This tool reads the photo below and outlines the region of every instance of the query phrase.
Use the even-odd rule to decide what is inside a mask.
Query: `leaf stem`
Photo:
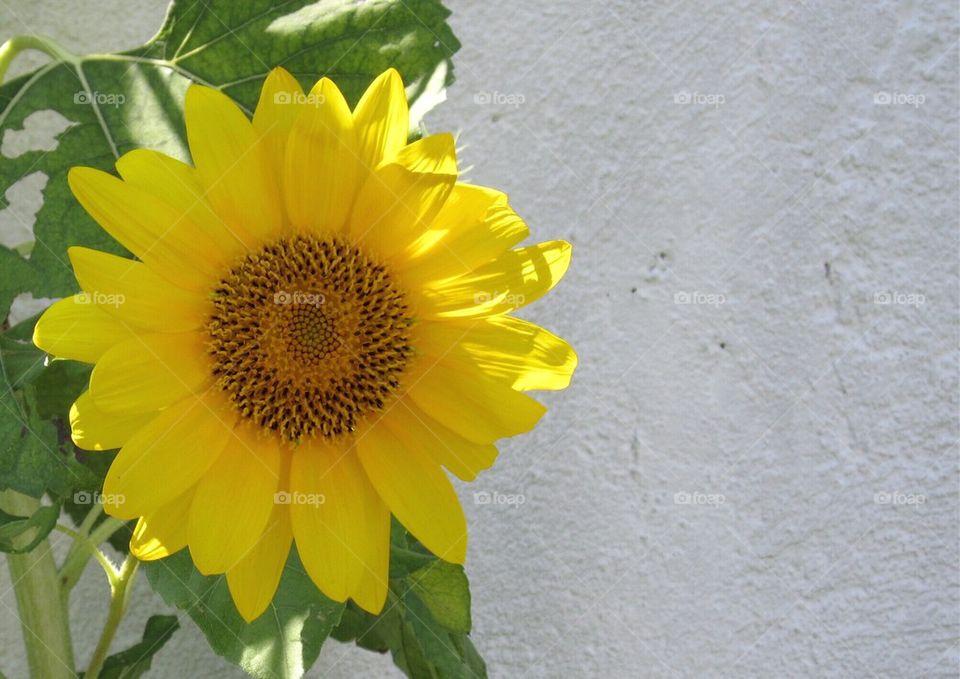
[[[0,46],[0,84],[2,82],[10,65],[17,55],[26,50],[33,50],[40,51],[57,60],[73,63],[77,61],[77,57],[64,48],[53,39],[37,35],[19,35],[8,40]]]
[[[56,524],[55,529],[73,538],[75,545],[80,544],[87,550],[87,555],[82,562],[85,566],[88,557],[92,555],[100,564],[105,572],[111,587],[115,584],[118,574],[117,569],[101,551],[97,547],[90,538],[60,524]],[[65,599],[68,597],[69,590],[66,586],[68,583],[66,578],[61,569],[61,584],[64,588],[63,595]],[[75,581],[69,583],[71,588],[75,582]]]
[[[107,620],[85,675],[85,679],[98,679],[113,639],[127,608],[140,561],[130,553],[123,563],[115,579],[111,584],[111,601]]]
[[[27,554],[8,554],[7,558],[11,579],[16,597],[30,672],[30,676],[54,679],[75,677],[74,662],[67,611],[60,596],[60,587],[57,570],[49,542],[46,538]],[[0,506],[7,512],[22,516],[32,515],[40,505],[39,500],[11,491],[0,492]]]
[[[65,604],[68,600],[70,593],[82,575],[88,561],[91,556],[97,559],[104,568],[110,582],[116,574],[116,570],[99,549],[99,545],[105,541],[114,533],[126,524],[122,521],[109,516],[97,528],[91,528],[98,514],[92,509],[77,532],[58,524],[58,530],[74,537],[74,542],[62,564],[59,571],[61,587],[61,594]],[[91,514],[95,519],[90,521]]]

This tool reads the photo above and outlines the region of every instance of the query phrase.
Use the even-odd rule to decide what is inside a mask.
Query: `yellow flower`
[[[115,163],[120,177],[82,166],[70,170],[69,187],[89,214],[138,259],[132,260],[77,246],[68,252],[83,293],[51,305],[37,324],[33,341],[54,356],[95,364],[89,384],[70,412],[73,441],[88,451],[121,448],[104,481],[105,511],[121,519],[139,519],[130,547],[141,560],[159,559],[186,547],[203,574],[225,573],[233,599],[245,620],[259,617],[272,598],[293,541],[311,578],[328,597],[378,613],[386,598],[391,513],[436,556],[461,564],[466,554],[466,520],[445,469],[468,481],[495,461],[495,440],[531,430],[546,409],[522,391],[566,388],[577,362],[565,341],[508,313],[540,297],[555,285],[568,267],[571,246],[562,240],[515,248],[529,232],[499,191],[459,182],[453,137],[439,133],[408,144],[408,106],[400,76],[392,69],[379,76],[352,111],[334,83],[323,78],[306,95],[288,72],[277,68],[267,78],[252,121],[222,92],[193,85],[186,94],[185,119],[193,166],[149,150],[132,150]]]

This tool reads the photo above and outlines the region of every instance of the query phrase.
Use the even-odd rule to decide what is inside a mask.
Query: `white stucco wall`
[[[543,396],[551,410],[535,433],[505,443],[498,466],[462,492],[472,533],[468,566],[474,597],[475,640],[495,677],[748,676],[956,676],[960,662],[958,556],[958,14],[956,2],[695,2],[449,1],[462,46],[448,103],[427,118],[432,129],[461,130],[471,180],[507,189],[537,239],[570,238],[577,246],[568,279],[528,316],[571,340],[582,365],[570,391]],[[1,1],[2,35],[34,29],[55,36],[77,51],[125,49],[149,37],[163,15],[163,2],[107,0],[85,3]],[[211,653],[188,621],[157,657],[152,677],[240,675]],[[310,676],[395,676],[389,660],[331,642]],[[74,613],[90,611],[95,624],[74,626],[81,663],[89,657],[105,611],[102,575],[92,566],[74,597]],[[142,581],[116,649],[137,640],[146,617],[164,607]],[[2,613],[2,670],[14,678],[25,674],[17,621]],[[523,506],[475,505],[474,491],[523,495]],[[0,593],[10,587],[3,569]]]

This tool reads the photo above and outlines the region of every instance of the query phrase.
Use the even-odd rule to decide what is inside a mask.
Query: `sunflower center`
[[[412,353],[408,333],[412,320],[402,292],[395,286],[385,267],[367,257],[362,251],[339,240],[300,235],[281,238],[242,258],[219,283],[213,294],[214,312],[208,326],[215,377],[243,416],[293,442],[314,435],[333,437],[354,431],[362,418],[380,409],[399,385],[399,378]]]

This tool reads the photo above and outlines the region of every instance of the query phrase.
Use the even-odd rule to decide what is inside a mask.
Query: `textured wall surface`
[[[463,44],[449,101],[427,118],[431,128],[460,130],[472,181],[505,188],[538,239],[567,238],[576,244],[574,264],[564,285],[527,315],[572,341],[582,365],[569,392],[544,396],[551,410],[535,433],[505,443],[498,466],[461,492],[472,531],[468,565],[474,596],[475,638],[495,677],[626,676],[957,676],[960,587],[958,580],[958,19],[956,2],[696,2],[452,1],[454,27]],[[163,15],[162,2],[36,2],[1,0],[2,34],[32,29],[56,36],[78,51],[122,49],[148,38]],[[237,677],[187,624],[158,656],[151,676]],[[310,676],[396,676],[389,660],[331,642]],[[91,566],[73,602],[95,622],[74,628],[81,663],[90,655],[104,612],[102,575]],[[144,619],[164,606],[142,582],[117,648],[137,640]],[[14,678],[25,674],[18,625],[2,612],[2,669]],[[522,504],[476,504],[475,491],[522,496]],[[4,569],[0,597],[12,602]]]

